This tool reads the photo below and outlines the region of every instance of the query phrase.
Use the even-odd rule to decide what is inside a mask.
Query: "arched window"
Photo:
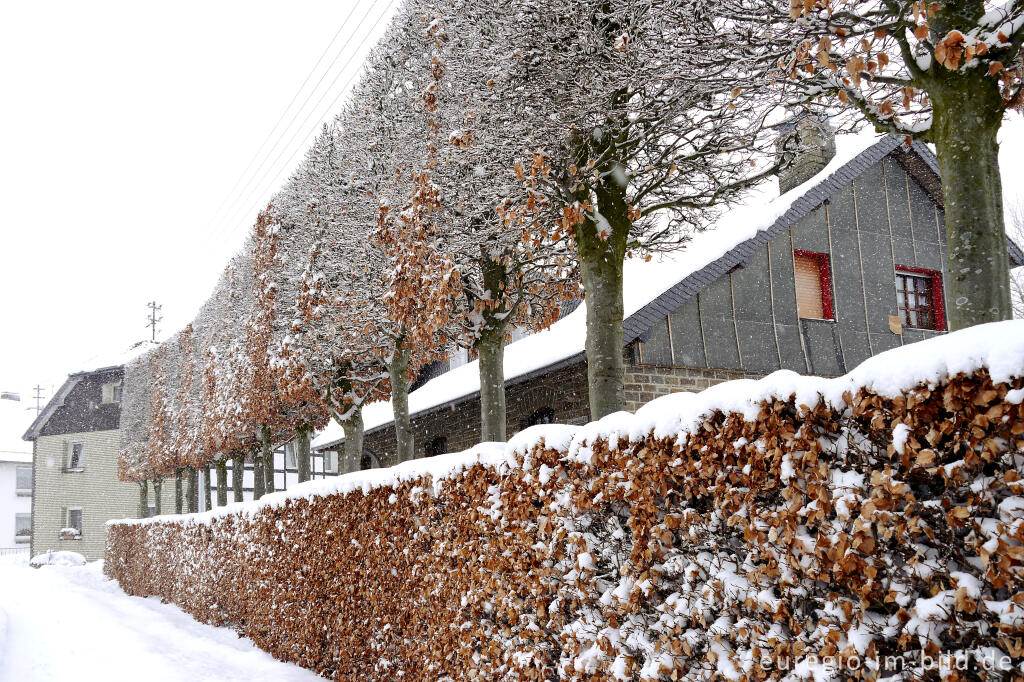
[[[442,435],[437,436],[427,444],[425,451],[425,456],[432,457],[444,454],[447,452],[447,438]]]
[[[543,407],[533,412],[528,419],[528,425],[531,426],[541,424],[547,424],[554,423],[555,419],[555,414],[553,408],[549,407]]]
[[[360,470],[367,470],[372,468],[372,464],[371,457],[367,454],[363,454],[360,460]]]

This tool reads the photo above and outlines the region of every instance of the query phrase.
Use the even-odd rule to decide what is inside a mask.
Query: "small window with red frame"
[[[798,314],[800,318],[833,320],[834,316],[831,289],[831,278],[828,254],[796,250],[794,254],[794,264]]]
[[[895,282],[898,312],[903,325],[910,328],[945,331],[946,327],[942,291],[941,273],[937,271],[897,265],[895,269]]]

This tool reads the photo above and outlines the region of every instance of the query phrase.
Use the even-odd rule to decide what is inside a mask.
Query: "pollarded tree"
[[[515,168],[528,193],[505,211],[506,226],[530,230],[532,243],[565,241],[571,244],[579,263],[586,299],[587,333],[586,346],[591,417],[595,419],[624,408],[623,321],[623,263],[628,254],[641,255],[683,247],[691,230],[705,228],[718,210],[750,185],[776,170],[770,150],[772,136],[764,124],[769,111],[759,80],[740,78],[742,72],[697,72],[691,64],[703,49],[701,37],[711,26],[694,13],[694,3],[677,0],[508,0],[499,7],[483,7],[481,14],[507,29],[506,59],[494,64],[482,64],[511,109],[506,133],[519,141],[521,162]]]
[[[461,324],[462,342],[479,356],[481,431],[482,440],[505,441],[506,435],[504,348],[510,331],[517,327],[541,329],[557,319],[563,299],[580,295],[572,265],[574,261],[564,242],[534,239],[522,230],[508,229],[496,209],[522,189],[513,169],[520,150],[518,140],[509,139],[511,109],[482,64],[501,63],[507,30],[481,15],[493,11],[472,0],[454,3],[423,2],[425,15],[432,18],[433,53],[445,70],[445,80],[459,87],[438,88],[436,117],[440,130],[450,131],[441,145],[432,177],[442,198],[439,206],[442,250],[456,261],[460,275],[462,296],[456,299],[453,320]]]
[[[201,431],[202,427],[201,410],[202,403],[201,366],[197,361],[196,356],[202,342],[195,332],[194,324],[190,323],[175,337],[174,346],[178,360],[177,385],[175,396],[176,427],[173,450],[175,471],[176,499],[180,496],[180,483],[183,471],[188,470],[190,485],[194,485],[196,478],[191,472],[202,469],[206,482],[206,491],[211,490],[210,463],[218,451],[205,448]],[[190,504],[193,495],[190,491]]]
[[[153,381],[150,365],[152,350],[135,358],[126,365],[122,386],[122,394],[120,424],[120,446],[118,458],[118,480],[125,482],[134,482],[140,486],[139,516],[143,517],[148,513],[147,482],[152,476],[148,456],[152,414],[152,402],[151,393]]]
[[[269,209],[261,212],[257,218],[250,241],[249,259],[252,270],[252,304],[246,319],[244,345],[248,366],[240,397],[243,422],[248,423],[260,438],[265,492],[274,492],[274,442],[281,432],[290,428],[284,408],[279,398],[277,377],[273,369],[272,349],[275,333],[277,284],[275,280],[279,225],[270,218]]]
[[[357,464],[362,454],[362,407],[365,403],[389,398],[390,383],[383,357],[392,343],[373,326],[367,333],[356,333],[374,313],[382,310],[380,299],[369,300],[364,292],[375,291],[379,296],[383,291],[365,263],[375,205],[367,200],[364,188],[353,189],[357,176],[350,157],[339,153],[337,147],[343,140],[336,123],[326,126],[297,170],[274,199],[274,212],[282,227],[282,242],[287,253],[282,302],[281,320],[288,320],[288,328],[275,349],[275,366],[282,401],[296,414],[295,424],[323,425],[331,415],[344,427],[346,461]],[[308,455],[308,431],[299,433],[300,459]]]
[[[381,44],[388,49],[387,59],[371,65],[371,77],[378,86],[393,87],[395,82],[405,83],[403,94],[386,98],[379,96],[384,90],[371,90],[369,101],[376,118],[371,126],[375,147],[391,146],[391,153],[384,158],[393,166],[392,179],[378,195],[377,223],[371,237],[385,264],[382,270],[386,323],[394,332],[394,349],[389,363],[399,460],[412,458],[414,447],[408,411],[408,382],[424,364],[440,356],[450,341],[451,301],[459,295],[461,280],[455,263],[442,247],[439,220],[441,204],[440,188],[434,183],[437,155],[438,124],[435,115],[443,70],[435,45],[441,40],[436,23],[417,13],[415,3],[409,3],[394,21],[392,34]],[[396,53],[407,56],[399,68],[391,67]]]
[[[202,427],[204,447],[211,452],[233,452],[233,471],[236,502],[240,495],[244,458],[247,453],[253,461],[254,478],[253,483],[254,495],[257,499],[263,495],[265,479],[262,470],[262,462],[257,435],[243,408],[243,398],[250,383],[251,365],[245,349],[245,326],[240,322],[251,308],[251,267],[246,259],[247,247],[231,260],[217,286],[215,311],[217,315],[210,323],[212,327],[204,372],[204,395],[212,395],[212,399],[204,399],[203,423]]]
[[[174,360],[179,359],[174,342],[176,338],[163,343],[149,354],[152,383],[150,394],[150,426],[146,452],[147,462],[147,469],[153,482],[157,514],[161,513],[162,480],[178,467],[178,454],[175,446],[178,439],[176,429],[179,418],[173,396],[175,389],[173,378],[169,382],[169,375],[174,375],[179,368]]]
[[[416,45],[422,45],[425,28],[418,17],[401,11],[383,40],[368,59],[365,78],[333,126],[331,161],[320,209],[329,219],[330,283],[346,321],[338,331],[337,347],[344,350],[338,369],[346,380],[353,380],[352,393],[366,396],[368,383],[377,381],[378,367],[386,367],[395,418],[398,461],[404,461],[414,456],[414,445],[408,409],[408,387],[421,367],[443,355],[452,335],[448,324],[452,299],[459,284],[457,269],[440,248],[439,231],[433,220],[438,201],[437,190],[431,179],[429,113],[420,99],[433,78],[429,60]]]
[[[951,308],[947,319],[952,330],[1011,316],[1006,239],[996,137],[1008,109],[1024,107],[1024,66],[1021,49],[1024,38],[1024,2],[977,0],[897,1],[830,0],[725,0],[709,10],[729,19],[720,23],[719,43],[728,59],[777,60],[780,82],[792,87],[791,100],[815,107],[833,107],[841,103],[879,130],[935,144],[943,185]]]

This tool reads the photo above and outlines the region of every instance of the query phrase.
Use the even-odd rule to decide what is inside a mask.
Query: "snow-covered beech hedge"
[[[246,504],[197,515],[110,523],[105,569],[130,594],[164,596],[204,622],[231,626],[274,655],[340,680],[548,680],[879,679],[983,679],[1012,679],[1024,660],[1024,321],[978,327],[878,355],[844,377],[828,380],[779,371],[762,380],[729,382],[697,394],[678,394],[655,400],[633,415],[617,414],[583,427],[537,426],[520,433],[509,444],[483,444],[468,452],[314,482]]]

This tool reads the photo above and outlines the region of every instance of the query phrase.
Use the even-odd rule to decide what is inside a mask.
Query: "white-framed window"
[[[31,533],[31,514],[27,513],[19,513],[15,515],[15,542],[26,542],[30,539]]]
[[[324,466],[325,472],[332,473],[337,473],[338,469],[338,464],[337,453],[333,451],[324,451]]]
[[[120,403],[121,401],[122,383],[119,381],[115,382],[110,382],[102,384],[102,404]]]
[[[63,511],[62,527],[60,531],[60,535],[61,539],[81,539],[82,533],[83,510],[81,506],[68,506]]]
[[[32,466],[18,466],[16,469],[16,494],[20,496],[32,495]]]
[[[285,469],[297,469],[296,451],[294,443],[287,443],[285,446]]]
[[[156,516],[156,508],[155,504],[149,504],[148,507],[147,517],[152,517]]]
[[[67,447],[66,468],[69,471],[80,471],[84,469],[84,442],[70,442]]]

